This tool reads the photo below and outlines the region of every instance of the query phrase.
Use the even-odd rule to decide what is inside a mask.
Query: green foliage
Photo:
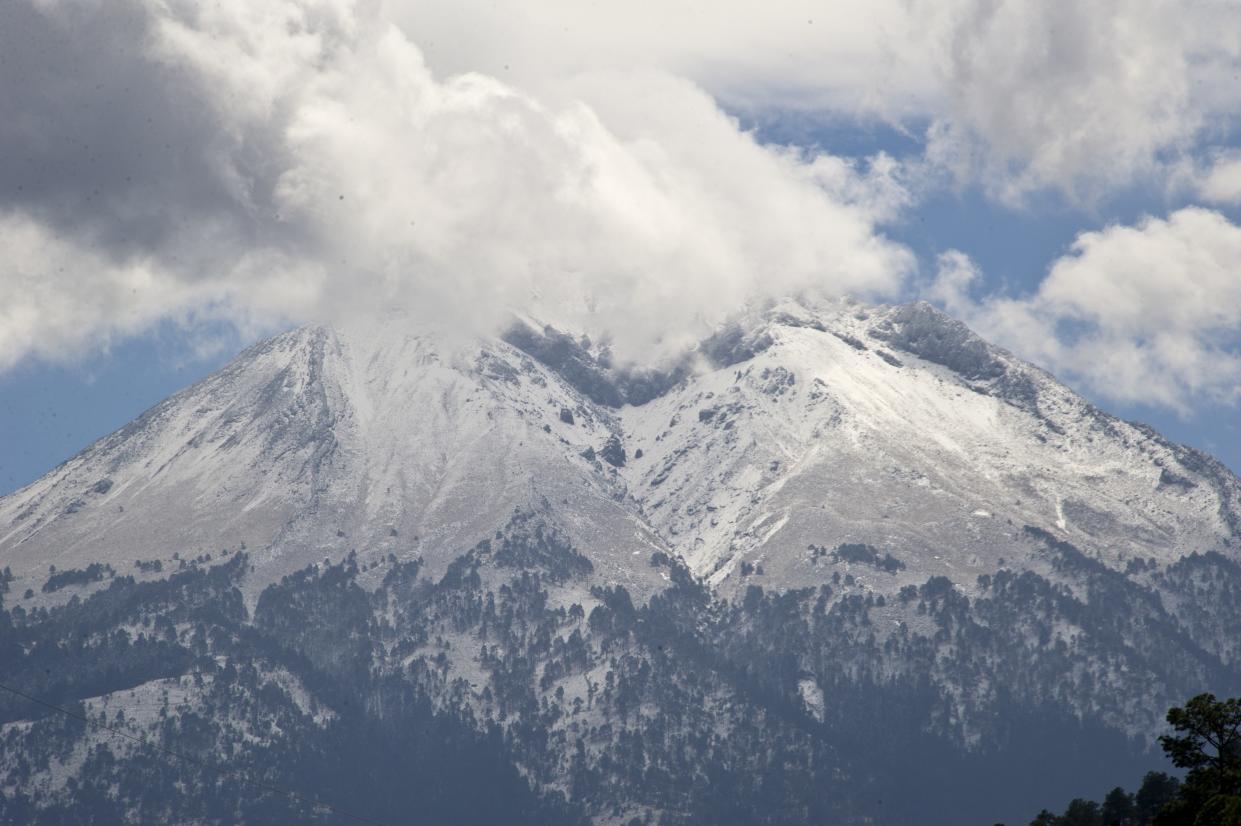
[[[249,563],[240,554],[207,568],[200,559],[156,582],[115,577],[88,597],[50,608],[0,610],[0,661],[12,685],[146,737],[147,745],[115,742],[97,729],[0,698],[0,738],[0,790],[0,823],[123,822],[272,823],[337,822],[326,812],[244,784],[242,776],[300,790],[384,822],[749,824],[820,823],[950,824],[1031,811],[1045,795],[1080,796],[1083,782],[1106,788],[1145,765],[1141,746],[1074,709],[1149,702],[1076,665],[1108,663],[1142,685],[1188,697],[1186,687],[1235,685],[1237,676],[1215,651],[1198,649],[1144,585],[1093,563],[1065,543],[1047,545],[1058,579],[1000,570],[967,593],[942,576],[903,588],[899,599],[883,601],[860,583],[779,592],[752,585],[733,603],[722,601],[670,554],[651,554],[663,590],[645,594],[637,581],[616,582],[536,513],[517,513],[503,529],[459,556],[437,580],[417,561],[348,558],[296,571],[248,602],[242,596]],[[1100,805],[1077,799],[1062,816],[1047,811],[1038,824],[1145,824],[1186,797],[1175,778],[1151,773],[1134,796],[1115,788]],[[1231,568],[1205,557],[1176,566],[1141,569],[1141,577],[1167,576],[1186,599],[1241,588]],[[1232,818],[1232,801],[1216,787],[1198,802],[1194,817]],[[168,759],[155,745],[225,764],[239,774],[222,776]],[[855,560],[883,569],[884,557],[872,549],[845,549]],[[1201,611],[1192,615],[1205,632],[1232,622]],[[987,693],[951,690],[986,684]]]
[[[1101,806],[1086,800],[1073,800],[1063,815],[1055,816],[1044,810],[1031,822],[1031,826],[1241,826],[1241,697],[1219,701],[1213,694],[1203,693],[1168,711],[1167,720],[1174,733],[1161,736],[1159,742],[1166,755],[1177,768],[1188,770],[1183,782],[1162,773],[1148,773],[1136,795],[1130,795],[1120,788],[1112,789]]]
[[[901,561],[888,553],[881,556],[877,550],[870,545],[853,543],[845,543],[838,546],[830,555],[831,561],[864,564],[889,573],[896,573],[906,568],[905,564]],[[811,545],[810,548],[815,558],[826,555],[826,550],[820,546]]]
[[[1187,782],[1201,786],[1204,791],[1214,794],[1241,794],[1241,697],[1218,701],[1213,694],[1205,693],[1191,698],[1185,706],[1169,709],[1167,720],[1177,734],[1160,736],[1159,742],[1176,767],[1189,770]]]
[[[52,573],[41,588],[43,593],[51,593],[70,586],[78,586],[101,581],[107,577],[113,576],[115,572],[110,566],[98,563],[94,563],[83,569],[71,569]]]
[[[453,707],[439,707],[419,684],[372,669],[370,640],[380,638],[371,597],[357,586],[355,561],[304,570],[263,591],[253,621],[246,618],[239,586],[247,566],[243,555],[211,569],[188,569],[160,582],[140,583],[122,577],[87,600],[13,619],[8,611],[0,614],[0,644],[18,643],[4,654],[6,682],[91,720],[91,725],[1,694],[3,718],[29,721],[0,736],[0,782],[16,793],[0,795],[0,823],[49,824],[195,822],[209,824],[292,824],[345,822],[313,801],[321,800],[379,822],[578,824],[582,819],[554,795],[539,795],[517,771],[507,744]],[[148,699],[110,712],[89,699],[161,684]],[[85,755],[61,791],[31,782],[32,778],[68,762],[76,754]],[[418,566],[396,567],[387,583],[396,589]],[[100,725],[128,733],[142,742],[111,736]],[[294,789],[296,798],[272,789]]]
[[[1120,787],[1114,787],[1105,798],[1100,811],[1102,825],[1107,826],[1129,826],[1135,822],[1137,814],[1137,808],[1133,796]]]
[[[1141,785],[1134,797],[1134,822],[1139,824],[1152,822],[1158,813],[1177,798],[1180,788],[1180,781],[1176,778],[1161,772],[1148,772],[1144,777]]]

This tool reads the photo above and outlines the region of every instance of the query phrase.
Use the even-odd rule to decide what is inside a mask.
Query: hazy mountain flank
[[[616,364],[604,345],[521,320],[500,338],[470,341],[407,327],[397,318],[367,329],[302,328],[263,342],[0,503],[0,565],[11,569],[0,630],[10,683],[165,746],[218,760],[277,785],[323,776],[319,797],[384,822],[472,822],[727,823],[954,823],[1027,817],[1047,802],[1132,779],[1147,763],[1147,737],[1168,705],[1200,690],[1241,690],[1241,482],[1213,458],[1103,413],[1048,375],[984,341],[925,303],[890,307],[791,300],[739,318],[676,363],[644,368]],[[69,823],[87,799],[129,822],[334,822],[332,813],[230,780],[231,798],[214,793],[215,776],[98,729],[74,727],[15,698],[0,698],[0,815]],[[491,810],[467,789],[486,781],[507,805]]]

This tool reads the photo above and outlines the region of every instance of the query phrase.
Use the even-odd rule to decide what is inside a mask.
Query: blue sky
[[[146,409],[210,373],[232,357],[234,348],[226,345],[208,355],[190,348],[179,330],[164,329],[125,340],[103,353],[84,356],[69,363],[26,362],[0,376],[0,431],[6,435],[0,454],[0,495],[10,492],[37,478],[100,437],[126,424]]]
[[[761,3],[730,0],[704,7],[689,0],[593,6],[550,0],[535,7],[505,0],[371,4],[344,0],[223,0],[207,8],[122,0],[68,13],[63,0],[17,0],[0,8],[0,97],[15,111],[0,127],[0,495],[21,486],[181,387],[209,373],[251,340],[299,323],[347,321],[394,309],[484,333],[515,307],[572,328],[611,332],[621,353],[649,360],[684,346],[748,302],[806,288],[892,301],[929,298],[989,338],[1052,371],[1101,407],[1209,451],[1241,470],[1241,44],[1227,34],[1241,27],[1241,10],[1211,1],[1059,5],[979,0]]]

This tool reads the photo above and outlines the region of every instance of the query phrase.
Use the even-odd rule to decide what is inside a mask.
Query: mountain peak
[[[793,785],[826,806],[814,822],[872,822],[888,776],[913,804],[887,822],[953,822],[979,783],[973,768],[1005,759],[995,811],[1028,793],[1028,760],[1054,764],[1063,749],[1046,731],[1098,729],[1078,769],[1115,766],[1190,687],[1235,684],[1241,653],[1234,595],[1241,592],[1241,483],[1214,460],[1101,412],[1060,384],[925,304],[882,306],[797,299],[758,308],[723,326],[668,368],[617,365],[606,344],[525,320],[498,338],[470,338],[392,318],[374,326],[296,329],[257,346],[0,503],[0,561],[12,571],[0,584],[23,640],[22,679],[41,686],[60,656],[64,697],[90,684],[92,715],[114,702],[153,736],[175,736],[148,700],[170,690],[188,699],[167,714],[225,709],[200,721],[258,720],[280,700],[279,724],[247,744],[303,755],[305,741],[339,746],[337,719],[380,721],[421,696],[430,715],[459,713],[460,730],[486,732],[486,754],[505,754],[534,788],[605,823],[694,811],[717,823],[719,783],[682,784],[686,754],[697,765],[737,767],[737,778],[804,777]],[[36,726],[6,728],[10,743],[62,742]],[[899,743],[875,738],[873,721],[900,711]],[[65,754],[41,779],[99,770]],[[952,766],[953,787],[922,779],[921,760]],[[161,645],[172,653],[153,680],[143,658]],[[795,797],[782,823],[811,812]],[[83,754],[96,731],[67,742]]]
[[[1117,569],[1133,558],[1173,559],[1189,551],[1228,548],[1241,522],[1241,484],[1217,463],[1098,410],[1061,385],[924,302],[889,306],[798,298],[761,307],[723,326],[687,354],[660,368],[616,364],[606,344],[523,320],[496,339],[469,338],[391,318],[369,327],[297,329],[250,348],[218,373],[174,396],[32,485],[0,502],[0,549],[15,570],[27,573],[110,557],[161,558],[173,547],[205,553],[244,546],[254,550],[259,583],[315,560],[349,551],[427,557],[430,570],[440,569],[514,512],[550,502],[573,539],[614,534],[600,568],[642,585],[651,574],[621,561],[654,549],[681,556],[696,573],[729,590],[744,585],[741,569],[762,565],[770,585],[792,587],[819,582],[828,572],[805,549],[862,543],[903,562],[901,573],[872,578],[871,587],[891,590],[935,574],[966,582],[993,572],[1020,547],[1035,560],[1038,551],[1017,529],[1026,524],[1048,529]]]

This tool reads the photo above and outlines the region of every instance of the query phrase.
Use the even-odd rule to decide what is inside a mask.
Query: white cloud
[[[930,152],[963,174],[978,179],[999,198],[1018,202],[1029,192],[1055,187],[1075,198],[1087,198],[1166,172],[1166,161],[1188,150],[1213,119],[1234,117],[1241,98],[1234,78],[1241,58],[1241,8],[1234,3],[1107,0],[1086,3],[994,2],[966,0],[949,3],[916,3],[928,15],[927,32],[936,45],[932,65],[947,101],[933,112]]]
[[[923,289],[923,297],[942,306],[951,314],[963,316],[974,314],[970,293],[983,281],[983,273],[974,261],[966,254],[958,250],[950,250],[938,255],[936,275]]]
[[[1200,197],[1207,202],[1219,204],[1241,204],[1241,153],[1232,152],[1218,155],[1199,183],[1198,189]]]
[[[119,65],[136,75],[155,72],[171,80],[152,89],[144,111],[113,121],[103,109],[79,127],[112,141],[95,149],[109,168],[129,162],[129,146],[148,131],[193,115],[201,125],[154,149],[177,155],[157,181],[104,181],[99,209],[74,209],[75,189],[39,188],[7,205],[0,244],[22,267],[4,276],[1,288],[10,302],[0,332],[0,366],[32,353],[52,355],[207,307],[247,319],[330,320],[395,306],[459,324],[495,325],[514,306],[558,323],[612,334],[621,355],[679,347],[749,301],[802,289],[891,294],[913,266],[908,252],[878,235],[875,222],[895,213],[904,199],[887,158],[865,165],[761,147],[695,85],[660,71],[584,74],[575,80],[577,92],[547,101],[479,72],[436,78],[410,39],[367,5],[340,0],[91,3],[86,0],[45,1],[43,24],[91,54],[103,76]],[[69,123],[50,103],[29,134],[0,134],[10,156],[21,158]],[[117,8],[141,19],[113,43],[86,44],[92,29],[73,16],[88,10],[107,16]],[[130,239],[135,213],[167,226],[139,244]],[[190,209],[184,204],[201,192],[215,193]],[[111,45],[123,53],[99,57]]]
[[[34,256],[0,273],[9,304],[0,333],[0,363],[61,352],[205,308],[247,320],[313,320],[393,304],[464,322],[492,323],[512,305],[567,325],[611,330],[628,352],[675,347],[748,301],[807,288],[891,295],[913,266],[909,254],[877,230],[911,206],[910,182],[939,167],[1012,203],[1049,187],[1081,198],[1184,167],[1195,146],[1234,122],[1241,94],[1233,79],[1241,59],[1240,7],[1226,0],[1046,4],[1032,0],[850,0],[761,4],[755,1],[638,0],[624,5],[504,0],[219,0],[21,0],[0,5],[0,51],[22,71],[0,73],[0,93],[19,115],[0,122],[0,255],[47,243],[78,266],[40,265]],[[759,146],[716,103],[736,112],[798,108],[929,132],[928,165],[877,156],[862,161]],[[1231,172],[1220,165],[1202,192],[1223,201]],[[145,274],[137,294],[129,280],[136,266]]]
[[[984,335],[1109,399],[1166,407],[1186,414],[1197,401],[1236,402],[1241,396],[1241,229],[1219,213],[1199,208],[1185,208],[1164,219],[1148,217],[1134,226],[1116,226],[1079,235],[1068,254],[1056,261],[1034,295],[1018,298],[996,296],[972,297],[969,290],[978,287],[978,269],[958,252],[942,259],[940,275],[930,289],[933,297]]]
[[[534,5],[516,0],[425,0],[394,5],[398,19],[426,47],[431,66],[451,71],[479,69],[548,90],[586,69],[656,65],[691,78],[734,109],[750,112],[775,109],[823,110],[848,118],[876,118],[919,131],[929,121],[929,157],[968,183],[979,183],[997,197],[1016,204],[1032,192],[1051,188],[1083,201],[1138,181],[1159,181],[1180,156],[1236,118],[1241,108],[1241,6],[1232,0],[1096,0],[1079,3],[1049,3],[1038,0],[840,0],[828,3],[797,0],[774,5],[753,0],[636,0],[623,4],[584,4],[567,0],[546,0]]]
[[[6,259],[0,283],[0,372],[12,367],[27,355],[58,360],[87,350],[107,347],[114,339],[137,335],[167,320],[189,327],[221,319],[244,331],[255,331],[274,319],[309,314],[319,300],[316,279],[320,272],[301,263],[261,250],[237,255],[232,270],[210,279],[185,278],[169,270],[164,262],[142,254],[119,260],[53,232],[39,222],[19,214],[0,215],[0,247]]]
[[[621,350],[631,351],[671,331],[691,337],[751,299],[816,285],[835,291],[894,291],[909,264],[905,253],[875,236],[868,207],[850,205],[819,184],[819,166],[757,147],[700,90],[664,75],[596,79],[608,106],[594,109],[578,102],[555,111],[487,77],[466,74],[439,85],[412,62],[413,54],[396,32],[388,32],[367,55],[365,67],[346,66],[324,94],[312,94],[289,126],[289,137],[297,162],[282,178],[277,191],[285,211],[371,280],[368,288],[393,294],[411,290],[437,307],[455,306],[471,315],[516,306],[578,326],[610,328]],[[341,222],[337,193],[344,194],[349,220]],[[373,127],[363,135],[343,114]],[[385,158],[387,163],[358,162],[358,158]]]

